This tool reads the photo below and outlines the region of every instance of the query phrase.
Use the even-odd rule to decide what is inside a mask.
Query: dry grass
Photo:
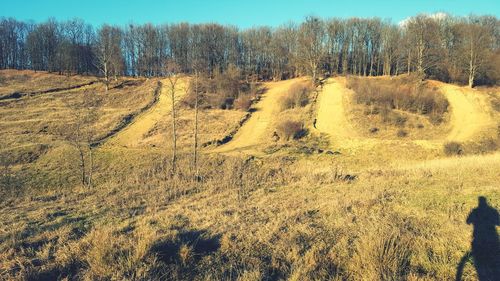
[[[182,106],[180,110],[178,175],[170,176],[170,160],[169,139],[169,120],[158,120],[157,126],[143,139],[144,146],[132,149],[121,148],[96,150],[95,186],[89,190],[78,185],[76,151],[50,133],[37,143],[40,133],[21,133],[13,129],[15,123],[32,123],[24,117],[38,117],[41,126],[63,97],[55,96],[30,100],[1,109],[6,148],[2,152],[10,166],[0,167],[1,181],[9,180],[9,189],[0,189],[0,279],[7,280],[351,280],[453,280],[460,260],[470,249],[472,227],[465,222],[470,210],[476,207],[479,195],[487,197],[490,205],[498,210],[500,206],[499,153],[442,158],[442,145],[431,151],[414,143],[392,142],[369,142],[358,150],[342,150],[337,154],[306,153],[298,147],[324,147],[324,136],[310,136],[287,144],[287,148],[257,157],[202,154],[197,179],[190,154],[193,110]],[[125,95],[118,89],[103,99],[104,109],[111,111],[134,110],[147,103],[156,81],[148,81],[127,89],[138,96]],[[202,138],[207,140],[225,133],[244,113],[240,111],[204,109],[200,114]],[[308,120],[310,106],[282,111],[280,118]],[[477,280],[474,267],[470,263],[464,270],[464,280]],[[76,99],[83,93],[76,91],[64,96]],[[61,120],[68,115],[60,109]],[[114,126],[102,124],[103,131]],[[24,109],[29,115],[20,116]]]
[[[116,127],[124,117],[143,107],[152,99],[154,89],[156,85],[154,81],[134,80],[126,80],[124,85],[110,90],[106,94],[103,85],[96,84],[84,88],[25,98],[16,101],[4,102],[0,114],[0,131],[5,137],[0,140],[2,148],[9,148],[34,143],[50,144],[55,141],[61,140],[60,133],[73,133],[64,130],[67,122],[72,119],[74,113],[70,107],[75,104],[79,104],[88,95],[94,95],[100,103],[100,108],[97,114],[99,119],[95,123],[95,138],[105,135],[110,129]],[[121,84],[122,80],[116,83]]]
[[[437,89],[425,87],[417,81],[412,81],[412,79],[407,77],[397,77],[391,80],[385,79],[366,79],[355,77],[349,77],[347,83],[347,87],[355,91],[354,99],[358,104],[373,105],[382,107],[390,110],[395,109],[407,111],[423,115],[428,115],[435,123],[439,123],[439,117],[448,111],[448,100],[438,92]]]
[[[363,135],[379,139],[395,139],[400,138],[399,132],[403,130],[408,132],[406,138],[410,140],[420,140],[425,139],[429,140],[443,138],[447,132],[448,128],[446,122],[449,118],[448,103],[445,97],[430,85],[420,84],[415,78],[403,76],[389,79],[385,77],[379,78],[364,78],[350,77],[347,81],[347,86],[354,90],[349,115],[351,122],[357,126],[357,130]],[[374,126],[378,129],[375,134],[371,131]]]
[[[258,277],[294,279],[399,280],[406,277],[415,280],[452,279],[459,260],[469,247],[471,228],[465,224],[465,218],[479,195],[487,196],[491,205],[498,208],[500,204],[496,170],[500,157],[496,155],[465,157],[459,159],[437,160],[406,168],[369,170],[357,173],[355,180],[348,180],[338,162],[326,157],[293,160],[285,158],[248,159],[204,158],[202,172],[204,180],[197,186],[187,177],[176,178],[176,187],[192,187],[174,192],[168,189],[173,185],[169,179],[162,179],[161,160],[138,162],[122,154],[121,162],[134,163],[134,170],[127,169],[122,165],[110,163],[109,177],[92,191],[78,188],[6,200],[1,206],[3,226],[1,230],[1,270],[3,278],[39,278],[46,276],[88,279],[102,278],[123,279],[229,279]],[[184,171],[189,170],[189,158],[181,166]],[[474,177],[462,177],[464,173],[472,173]],[[219,162],[217,171],[210,168]],[[470,267],[466,273],[473,276]]]
[[[58,88],[70,87],[98,80],[94,77],[76,75],[72,76],[59,75],[41,71],[36,72],[28,70],[21,71],[17,70],[0,70],[0,98],[16,92],[20,93],[42,91]]]

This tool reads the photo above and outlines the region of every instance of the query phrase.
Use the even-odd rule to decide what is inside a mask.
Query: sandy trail
[[[225,144],[212,150],[211,152],[218,153],[239,152],[252,150],[257,146],[266,142],[265,138],[269,125],[277,116],[279,112],[279,99],[284,96],[291,85],[305,79],[303,78],[298,78],[277,82],[273,82],[265,83],[264,86],[267,90],[255,107],[255,111],[247,122],[241,127],[232,140]]]
[[[346,88],[346,78],[342,77],[328,79],[318,97],[317,113],[316,118],[316,128],[319,132],[328,134],[330,138],[330,145],[333,147],[347,149],[354,149],[362,147],[371,147],[378,141],[374,139],[364,138],[358,135],[355,129],[347,118],[347,116],[344,104],[353,92],[351,90]]]
[[[329,134],[333,140],[342,140],[351,139],[357,137],[355,131],[351,126],[346,117],[346,113],[344,107],[344,98],[348,95],[350,90],[345,87],[345,78],[336,78],[334,79],[328,79],[325,84],[318,98],[318,107],[316,121],[316,128],[321,132]]]
[[[494,127],[496,123],[488,112],[483,99],[482,101],[483,96],[471,89],[441,83],[440,87],[442,91],[446,96],[449,102],[451,109],[451,115],[450,122],[451,130],[446,139],[446,141],[466,141],[471,140]]]
[[[144,135],[150,131],[160,120],[167,117],[171,112],[172,107],[170,93],[169,89],[170,85],[168,79],[164,79],[161,81],[162,87],[159,98],[157,103],[148,110],[137,116],[134,121],[118,133],[116,134],[105,143],[105,146],[137,147],[144,138]],[[179,102],[186,93],[185,88],[188,82],[186,78],[180,78],[177,83],[176,88],[176,103]]]

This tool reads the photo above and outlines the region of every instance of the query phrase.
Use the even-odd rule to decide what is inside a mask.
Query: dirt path
[[[67,87],[63,87],[50,89],[37,91],[27,92],[16,92],[2,96],[0,97],[0,101],[3,102],[15,101],[26,97],[38,96],[46,94],[52,94],[62,92],[66,92],[71,90],[80,89],[98,83],[99,81],[95,80],[97,81],[92,81],[85,83],[71,86]]]
[[[327,133],[334,140],[340,140],[351,139],[357,137],[355,131],[351,126],[346,117],[346,113],[344,109],[344,98],[350,94],[348,89],[345,86],[345,78],[335,78],[333,79],[328,79],[325,84],[318,98],[318,105],[316,121],[316,127],[320,132]]]
[[[265,142],[265,136],[270,124],[276,117],[279,111],[279,100],[287,91],[291,85],[300,81],[303,81],[303,78],[299,78],[277,82],[264,83],[267,91],[256,105],[255,107],[255,111],[250,118],[240,129],[235,135],[233,139],[227,143],[214,149],[210,152],[219,153],[249,151],[253,150],[256,146]]]
[[[340,148],[349,150],[353,149],[373,147],[378,141],[374,139],[360,137],[354,128],[347,118],[347,114],[345,108],[345,103],[348,101],[352,91],[346,88],[346,78],[342,77],[328,79],[318,97],[317,113],[316,118],[316,128],[320,133],[324,133],[328,135],[330,139],[330,146],[333,148]]]
[[[448,141],[463,141],[472,140],[479,135],[495,126],[495,121],[488,112],[483,99],[483,96],[477,93],[473,90],[457,86],[440,83],[440,87],[442,91],[446,96],[449,102],[451,109],[451,115],[450,122],[451,130],[446,139]]]
[[[154,127],[157,122],[171,113],[171,101],[169,89],[169,83],[168,79],[161,80],[162,86],[158,101],[150,108],[136,117],[129,125],[125,127],[109,139],[104,145],[109,146],[137,147],[144,138],[144,135],[150,131]],[[176,102],[179,102],[185,94],[185,88],[187,85],[187,79],[183,78],[178,81],[176,93]]]

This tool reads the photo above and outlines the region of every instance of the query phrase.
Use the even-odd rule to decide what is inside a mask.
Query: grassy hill
[[[455,280],[457,271],[463,280],[478,280],[475,265],[485,276],[495,276],[498,262],[498,236],[479,248],[474,243],[484,238],[469,214],[485,198],[490,210],[500,208],[500,154],[497,150],[500,136],[500,92],[498,88],[470,89],[433,81],[417,82],[409,77],[356,78],[357,86],[347,77],[328,78],[317,88],[311,87],[304,78],[254,85],[263,93],[253,98],[249,111],[204,107],[199,112],[201,153],[198,173],[194,170],[192,154],[195,110],[188,105],[190,77],[182,77],[176,95],[179,158],[175,175],[171,174],[171,105],[166,79],[121,78],[113,82],[108,92],[101,82],[80,86],[100,79],[8,70],[1,72],[0,95],[10,97],[0,100],[1,165],[0,220],[0,279],[13,280],[166,280]],[[92,108],[92,118],[86,125],[92,134],[94,171],[92,188],[81,186],[78,149],[70,140],[85,108]],[[426,103],[446,102],[444,109],[432,115],[426,110],[415,110],[398,102],[416,94],[414,104],[419,104],[420,91],[426,91]],[[488,229],[498,229],[493,220]],[[394,96],[404,89],[406,96]],[[94,106],[86,106],[90,96]],[[11,96],[15,92],[31,94]]]

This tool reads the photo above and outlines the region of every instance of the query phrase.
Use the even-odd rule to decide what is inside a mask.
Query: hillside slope
[[[490,113],[490,107],[487,103],[484,95],[472,89],[457,86],[435,81],[430,81],[431,85],[437,86],[446,97],[449,103],[450,119],[448,126],[450,131],[445,138],[439,139],[423,139],[413,140],[412,142],[425,148],[434,149],[449,141],[456,141],[460,142],[475,141],[486,135],[494,133],[497,125],[494,115]],[[346,147],[354,147],[374,145],[374,144],[392,146],[406,141],[404,140],[390,140],[362,137],[356,133],[355,126],[349,122],[347,116],[349,111],[345,107],[351,100],[352,91],[346,88],[345,78],[332,78],[327,80],[318,98],[318,105],[316,127],[319,132],[327,134],[331,140],[331,145]]]
[[[135,118],[134,121],[116,134],[106,142],[105,146],[110,147],[110,146],[133,147],[139,146],[146,133],[150,131],[162,118],[166,118],[167,115],[171,114],[172,105],[171,96],[168,79],[163,79],[161,82],[162,87],[157,102],[153,104],[153,106]],[[183,78],[178,81],[176,86],[175,101],[177,103],[183,98],[186,93],[186,89],[188,81],[187,78]]]
[[[249,151],[266,142],[266,132],[270,137],[269,126],[278,116],[280,108],[280,99],[284,96],[291,85],[305,79],[302,78],[299,78],[277,82],[269,82],[264,84],[264,86],[267,90],[255,107],[251,117],[238,131],[231,141],[210,151],[216,153],[221,153]]]

